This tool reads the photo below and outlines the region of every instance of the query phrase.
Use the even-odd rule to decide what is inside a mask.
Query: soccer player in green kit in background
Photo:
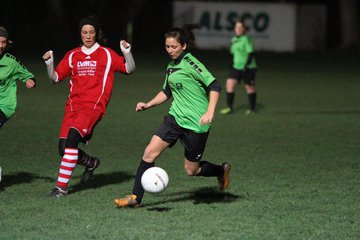
[[[17,99],[16,95],[17,89],[16,81],[19,80],[25,83],[27,88],[33,88],[35,85],[34,75],[27,70],[15,57],[8,53],[6,51],[11,43],[7,30],[3,27],[0,26],[0,128],[14,113],[16,109],[17,103]]]
[[[226,81],[226,95],[227,107],[220,111],[221,114],[229,114],[233,112],[233,106],[235,94],[235,88],[237,84],[241,82],[242,79],[244,79],[244,85],[246,92],[248,96],[249,106],[248,110],[246,111],[246,115],[254,113],[256,105],[256,97],[255,78],[257,65],[254,57],[253,50],[253,45],[251,40],[246,33],[246,27],[242,21],[236,21],[234,28],[235,35],[232,39],[231,44],[230,51],[233,57],[233,61],[229,76]]]
[[[16,81],[19,80],[25,83],[27,88],[33,88],[35,85],[34,75],[27,70],[15,57],[10,54],[6,52],[12,42],[9,40],[9,36],[7,30],[3,27],[0,26],[0,129],[3,125],[15,112],[17,104],[17,99],[16,95],[17,89],[17,85]],[[2,169],[0,166],[0,182],[1,180]]]
[[[217,177],[220,191],[224,191],[228,187],[230,166],[227,162],[220,165],[201,160],[205,147],[218,100],[221,88],[219,84],[213,76],[188,50],[193,44],[195,39],[192,30],[196,25],[188,25],[186,29],[174,28],[168,31],[165,35],[165,48],[172,61],[167,66],[166,78],[162,89],[153,99],[146,103],[142,102],[137,103],[136,108],[138,112],[154,107],[163,103],[172,97],[173,99],[168,115],[165,117],[163,122],[153,136],[145,151],[136,173],[132,194],[125,197],[115,199],[116,205],[120,207],[132,207],[140,205],[144,194],[144,190],[141,184],[141,178],[143,174],[148,168],[153,167],[156,159],[167,147],[173,147],[179,138],[184,147],[185,167],[186,175],[193,176]]]

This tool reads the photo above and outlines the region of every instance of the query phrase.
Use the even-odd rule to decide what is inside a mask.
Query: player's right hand
[[[136,106],[136,112],[139,112],[146,109],[147,108],[147,104],[143,102],[138,102]]]
[[[46,61],[52,58],[53,58],[53,52],[54,51],[50,50],[48,51],[44,54],[42,58],[43,58],[44,61]]]

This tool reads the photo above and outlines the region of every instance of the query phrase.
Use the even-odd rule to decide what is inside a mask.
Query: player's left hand
[[[200,118],[199,123],[199,125],[202,125],[211,124],[211,123],[213,119],[214,115],[208,112],[207,112]]]
[[[124,40],[121,40],[120,43],[120,48],[123,53],[129,53],[131,49],[131,44],[130,44]]]
[[[36,84],[34,80],[32,79],[28,79],[26,82],[26,86],[27,88],[31,88],[35,87]]]

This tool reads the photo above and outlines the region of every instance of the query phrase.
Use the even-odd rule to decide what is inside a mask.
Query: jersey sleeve
[[[127,73],[126,70],[125,59],[124,57],[119,55],[114,51],[110,49],[111,57],[113,62],[112,65],[114,67],[114,71],[126,74]]]
[[[56,68],[56,70],[55,70],[58,75],[58,80],[61,81],[62,81],[71,75],[72,66],[71,65],[71,61],[72,53],[70,52],[68,52],[60,62]]]
[[[204,84],[205,84],[206,87],[210,85],[215,79],[215,78],[201,62],[197,61],[191,66],[189,66],[190,73],[191,73],[193,77]]]
[[[252,53],[253,51],[253,45],[251,40],[250,37],[247,36],[246,39],[245,49],[247,53]]]
[[[15,62],[15,66],[16,72],[15,77],[19,80],[23,82],[25,82],[29,79],[32,78],[32,79],[34,78],[34,74],[33,74],[26,69],[26,68],[20,61],[16,60]]]

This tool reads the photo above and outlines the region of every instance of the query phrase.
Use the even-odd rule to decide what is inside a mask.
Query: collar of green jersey
[[[174,63],[175,65],[179,64],[184,57],[188,52],[187,51],[183,51],[179,56],[178,58],[174,60]]]

